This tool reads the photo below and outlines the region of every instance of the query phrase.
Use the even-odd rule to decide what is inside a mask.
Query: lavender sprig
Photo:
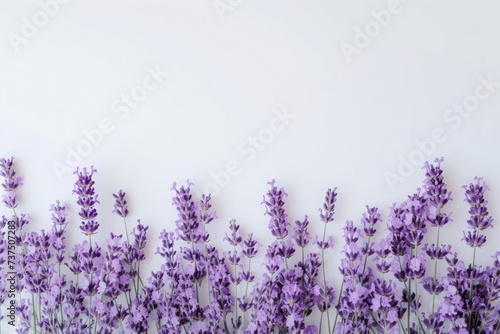
[[[12,157],[9,159],[0,158],[0,174],[4,179],[2,186],[6,193],[2,197],[2,201],[6,206],[6,207],[11,209],[15,212],[15,208],[18,206],[17,199],[16,189],[22,184],[22,178],[16,175],[14,167],[14,158]]]
[[[437,228],[437,232],[436,243],[429,246],[425,243],[424,251],[434,262],[434,273],[432,277],[427,277],[422,281],[424,289],[432,295],[432,306],[431,313],[428,317],[424,315],[424,323],[429,330],[431,334],[437,331],[443,323],[438,314],[435,314],[435,298],[443,291],[442,284],[437,280],[438,265],[438,261],[442,259],[450,253],[451,246],[440,245],[440,235],[441,227],[452,221],[450,215],[441,211],[448,202],[452,200],[451,195],[444,181],[443,171],[441,165],[444,160],[443,158],[435,159],[435,164],[424,163],[425,175],[424,188],[425,192],[424,197],[426,198],[429,209],[428,219],[431,225]]]
[[[336,186],[334,189],[328,189],[326,193],[322,209],[319,209],[320,213],[320,219],[324,224],[322,241],[316,240],[316,243],[321,251],[321,256],[323,279],[323,296],[325,309],[321,313],[319,330],[321,333],[323,312],[326,312],[328,327],[328,332],[331,333],[329,309],[331,304],[330,299],[333,293],[327,285],[326,276],[326,272],[324,254],[325,249],[333,248],[333,241],[330,235],[326,240],[326,233],[327,225],[334,220],[335,205],[337,198]],[[336,328],[338,313],[337,311],[333,327]],[[342,286],[339,295],[339,302],[342,294]]]

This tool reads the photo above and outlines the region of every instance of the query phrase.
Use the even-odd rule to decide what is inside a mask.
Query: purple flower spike
[[[367,212],[362,214],[362,218],[363,230],[365,234],[365,236],[369,237],[373,237],[374,236],[376,232],[375,226],[380,220],[381,222],[381,216],[379,212],[378,214],[378,208],[374,207],[370,208],[371,207],[366,206],[367,210]]]
[[[176,183],[174,183],[171,189],[175,191],[175,195],[172,199],[173,203],[176,207],[178,212],[178,219],[176,222],[177,227],[176,231],[178,236],[180,239],[189,243],[197,243],[203,240],[205,235],[204,226],[200,224],[198,216],[198,209],[196,204],[193,200],[190,188],[192,184],[187,180],[187,187],[182,186],[178,188]]]
[[[443,171],[440,164],[444,161],[443,157],[435,160],[436,165],[429,164],[427,161],[424,166],[426,178],[424,182],[424,196],[427,200],[429,205],[429,210],[428,219],[431,225],[436,227],[445,225],[452,220],[449,215],[441,212],[441,210],[445,204],[452,200],[450,191],[449,193],[444,182]]]
[[[267,191],[267,200],[265,196],[264,196],[262,204],[266,205],[266,213],[270,218],[269,227],[274,237],[280,240],[284,239],[288,234],[288,228],[290,224],[288,221],[288,216],[285,212],[284,207],[284,199],[287,195],[283,188],[278,189],[275,185],[276,181],[272,180],[272,181],[267,183],[271,186],[271,190]]]
[[[200,204],[200,219],[204,224],[208,224],[212,221],[217,218],[216,213],[215,211],[211,210],[211,203],[210,205],[211,195],[207,195],[203,194],[201,197]]]
[[[425,174],[426,178],[424,182],[424,186],[426,197],[433,206],[438,207],[443,207],[447,202],[451,200],[451,193],[446,189],[446,185],[444,182],[443,171],[441,167],[441,163],[445,160],[442,157],[435,160],[436,165],[429,164],[428,162],[425,163],[424,168],[426,170]]]
[[[228,241],[229,245],[236,246],[240,245],[243,239],[240,230],[239,232],[240,226],[241,225],[236,224],[236,220],[234,219],[230,221],[230,227],[231,233],[230,237],[226,232],[226,237],[225,235],[224,240]]]
[[[127,202],[125,198],[126,193],[121,190],[119,190],[118,194],[112,194],[115,199],[114,209],[113,212],[124,218],[126,218],[129,212],[128,210],[127,203]]]
[[[51,236],[52,240],[51,244],[56,251],[57,260],[60,264],[64,260],[65,240],[65,234],[66,228],[68,224],[66,218],[68,214],[67,210],[67,206],[66,202],[61,205],[59,201],[57,201],[56,204],[51,206],[52,217],[51,217],[53,224],[52,232]]]
[[[258,252],[259,243],[253,238],[253,233],[250,233],[247,239],[243,241],[242,248],[242,254],[248,258],[250,259],[254,257]]]
[[[493,219],[489,214],[487,207],[488,201],[484,199],[484,194],[489,189],[481,178],[475,177],[476,183],[472,183],[467,186],[462,186],[465,190],[465,200],[470,206],[469,213],[471,218],[467,220],[467,223],[473,231],[464,232],[464,236],[463,240],[471,247],[481,247],[486,241],[486,236],[478,233],[493,226]]]
[[[94,220],[97,216],[97,212],[93,205],[99,203],[97,194],[95,194],[95,190],[93,186],[95,182],[92,180],[92,176],[98,171],[91,165],[90,172],[85,168],[76,170],[75,173],[78,177],[74,187],[73,193],[78,195],[77,203],[81,208],[78,214],[82,220],[80,226],[81,231],[86,235],[90,235],[95,234],[99,226],[98,222]]]
[[[325,197],[325,201],[323,205],[323,209],[320,209],[320,217],[322,222],[327,223],[331,222],[335,219],[334,218],[335,203],[337,199],[337,195],[336,188],[337,190],[336,186],[332,191],[332,189],[328,189]]]
[[[298,220],[295,223],[296,225],[294,229],[294,239],[297,245],[302,248],[306,246],[309,242],[311,238],[307,228],[309,224],[308,218],[307,214],[302,222]]]
[[[16,173],[14,169],[14,158],[12,157],[9,159],[0,158],[0,176],[4,177],[4,181],[2,185],[6,194],[3,195],[2,202],[9,208],[17,208],[17,196],[15,192],[16,188],[20,185],[22,185],[22,177],[16,177]]]
[[[472,183],[468,186],[464,186],[466,199],[465,200],[471,207],[469,211],[471,218],[467,222],[470,227],[475,229],[484,230],[493,226],[493,218],[489,214],[487,207],[488,201],[484,199],[484,194],[489,189],[485,183],[482,178],[476,177],[476,184],[472,184]]]

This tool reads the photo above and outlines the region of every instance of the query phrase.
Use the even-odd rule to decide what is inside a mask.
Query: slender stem
[[[63,307],[62,298],[62,289],[59,289],[59,294],[61,302],[59,303],[60,317],[60,328],[62,332],[62,330],[64,321],[63,318],[63,310],[62,305]],[[59,261],[58,270],[58,274],[60,280],[61,274],[61,264]]]
[[[209,305],[211,305],[212,302],[210,290],[210,284],[208,279],[207,281],[207,293]],[[203,248],[203,254],[206,261],[207,258],[207,244],[205,244]],[[208,276],[208,265],[206,270],[207,272],[207,278]]]
[[[140,260],[138,260],[137,263],[137,276],[136,281],[137,287],[137,291],[139,291],[139,282],[141,282],[140,277]],[[136,294],[137,296],[137,293]]]
[[[411,307],[411,279],[409,279],[407,291],[408,295],[407,299],[408,299],[407,319],[407,328],[409,332],[410,330],[410,325]]]
[[[363,269],[361,277],[363,279],[367,265],[368,254],[365,255],[365,256]],[[371,235],[369,238],[368,236],[367,246],[369,247],[371,239]]]
[[[468,311],[468,330],[471,331],[472,329],[472,312],[470,311]],[[473,249],[473,254],[472,269],[476,268],[475,267],[475,263],[476,253],[477,246],[474,246]],[[470,300],[472,303],[473,297],[473,279],[471,279],[470,282]]]
[[[237,270],[237,266],[235,262],[233,265],[234,270],[235,288],[235,301],[234,305],[235,311],[235,321],[237,327],[238,321],[238,283]],[[236,253],[236,246],[234,245],[233,247],[234,255],[237,256]]]
[[[498,331],[500,328],[500,321],[498,321],[497,325],[496,325],[494,333],[499,333],[499,331]]]
[[[409,322],[410,324],[410,310],[411,308],[409,300],[410,299],[411,285],[411,281],[407,286],[407,280],[406,278],[403,282],[403,283],[407,289],[408,297],[408,306],[407,310],[408,316],[408,331],[410,331]],[[398,255],[398,260],[400,271],[402,271],[401,255]],[[401,325],[403,327],[403,331],[404,329],[401,320],[400,321]],[[404,331],[405,333],[407,332],[405,331]]]
[[[31,295],[32,299],[32,305],[33,321],[34,333],[37,333],[37,316],[35,307],[35,303],[34,294]]]
[[[289,269],[287,258],[286,256],[284,257],[286,269]],[[283,250],[285,250],[284,243],[283,237],[282,239],[281,237],[280,242],[283,248]]]
[[[128,245],[130,245],[129,236],[127,225],[126,218],[124,217],[123,219],[126,233],[126,237]]]
[[[117,310],[118,313],[119,310],[118,305],[116,299],[113,300],[116,310]],[[122,320],[120,320],[119,323],[120,328],[123,333],[123,327]]]
[[[323,316],[324,312],[321,312],[320,317],[319,328],[319,332],[317,333],[321,333],[322,327]]]
[[[197,303],[199,306],[199,285],[197,280],[196,279],[194,280],[195,284],[196,292],[196,297]],[[194,255],[195,247],[194,242],[191,242],[191,247]],[[196,261],[192,261],[194,262],[195,272],[197,271],[197,265]]]
[[[325,310],[327,318],[328,328],[328,333],[331,333],[331,329],[329,313],[328,300],[328,293],[326,279],[325,265],[324,256],[324,244],[326,237],[326,231],[327,225],[325,222],[324,226],[323,237],[321,251],[322,271],[323,275],[324,287],[324,294]]]
[[[302,263],[304,263],[305,259],[305,252],[304,248],[306,247],[301,247],[302,255]]]
[[[249,284],[248,279],[246,283],[245,296],[249,295],[248,294],[248,292]],[[252,258],[249,258],[248,267],[248,272],[250,272],[251,268],[251,262]]]
[[[433,285],[436,284],[437,276],[438,263],[438,259],[436,258],[435,257],[434,264],[434,268]],[[434,315],[435,311],[435,301],[436,295],[437,294],[433,293],[432,298],[432,310],[431,314]],[[436,247],[439,247],[440,231],[440,226],[438,226],[437,233]],[[435,330],[431,330],[429,334],[433,334]]]
[[[404,334],[406,334],[407,333],[405,329],[401,320],[400,318],[399,320],[400,328],[402,329]]]
[[[342,296],[344,284],[344,279],[342,279],[341,287],[340,290],[338,299],[337,304],[339,304]],[[339,314],[338,310],[337,310],[334,322],[333,328],[335,331],[338,318],[338,314]]]
[[[92,301],[93,293],[91,293],[89,297],[89,320],[94,320],[93,318],[92,305]],[[92,236],[90,233],[89,235],[89,241],[90,253],[92,253],[92,242],[91,238]],[[90,275],[90,279],[89,286],[92,286],[93,280],[93,271],[91,271]],[[90,323],[89,326],[89,334],[91,333],[92,325],[92,323]]]

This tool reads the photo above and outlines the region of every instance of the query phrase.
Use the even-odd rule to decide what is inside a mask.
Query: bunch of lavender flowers
[[[341,330],[356,333],[363,333],[366,329],[371,327],[386,328],[391,328],[392,322],[388,323],[384,321],[387,317],[385,309],[381,312],[380,308],[373,308],[377,300],[387,297],[387,293],[393,294],[389,287],[377,281],[373,282],[374,278],[371,268],[368,261],[375,253],[374,247],[375,243],[371,241],[376,233],[376,224],[382,220],[377,208],[366,206],[367,211],[363,213],[361,221],[362,225],[362,229],[358,232],[357,228],[353,226],[352,222],[347,222],[344,232],[344,238],[346,242],[344,249],[344,253],[348,261],[344,261],[340,271],[344,277],[344,293],[342,297],[339,301],[339,312],[343,319]],[[358,239],[364,240],[361,249],[358,245]],[[377,317],[381,324],[377,322],[375,316],[376,312],[380,312]]]
[[[247,333],[277,332],[282,333],[318,333],[318,327],[314,325],[308,325],[306,319],[317,306],[323,314],[333,303],[334,291],[327,282],[318,283],[319,269],[322,263],[319,253],[310,253],[305,256],[305,249],[311,239],[308,229],[309,221],[307,216],[301,221],[296,221],[292,243],[288,234],[288,216],[284,208],[284,199],[287,195],[283,188],[278,188],[274,180],[269,183],[270,187],[263,202],[266,207],[266,213],[270,218],[269,228],[275,239],[267,248],[264,265],[267,271],[263,276],[262,281],[256,285],[253,294],[253,306],[251,320],[247,328]],[[333,220],[334,203],[336,195],[334,191],[328,190],[324,216],[322,218],[325,224]],[[326,240],[324,235],[322,242],[316,239],[316,244],[323,250],[331,247],[332,241],[331,237]],[[301,261],[295,263],[291,261],[295,253],[294,243],[301,248]]]
[[[345,244],[343,252],[345,256],[340,267],[340,271],[343,277],[343,286],[342,295],[337,306],[338,313],[341,318],[338,328],[340,333],[365,333],[367,329],[371,326],[371,320],[368,299],[369,289],[366,287],[371,275],[369,267],[367,271],[363,264],[364,258],[362,250],[358,245],[358,241],[360,237],[360,233],[354,225],[352,221],[347,221],[344,230],[344,234]]]
[[[447,276],[451,292],[459,302],[461,308],[456,311],[455,316],[462,320],[462,329],[466,323],[466,329],[470,332],[480,333],[487,330],[489,331],[498,329],[498,310],[494,302],[498,300],[498,262],[494,262],[494,266],[480,267],[475,264],[477,249],[484,245],[487,239],[481,232],[493,226],[493,219],[489,214],[487,206],[489,202],[484,198],[485,192],[489,189],[482,179],[476,176],[475,182],[463,187],[465,190],[465,200],[470,206],[469,212],[470,217],[467,221],[468,226],[473,231],[464,232],[464,240],[467,245],[473,248],[473,254],[472,263],[466,265],[463,261],[459,261],[455,267],[449,269]]]
[[[425,274],[426,270],[425,259],[421,244],[426,232],[426,224],[427,208],[422,195],[418,191],[397,207],[395,203],[391,208],[391,212],[388,227],[391,246],[392,258],[392,271],[396,279],[403,284],[404,287],[401,294],[402,298],[402,303],[405,307],[406,316],[406,331],[413,331],[411,328],[422,327],[421,323],[419,310],[420,306],[420,296],[418,292],[419,282]]]
[[[272,181],[263,202],[274,240],[267,246],[264,265],[267,272],[258,278],[251,270],[251,263],[260,246],[250,233],[246,238],[240,226],[232,219],[226,238],[231,250],[223,252],[211,245],[206,226],[217,217],[211,207],[209,194],[198,200],[191,194],[191,184],[174,188],[173,202],[178,212],[175,233],[164,230],[159,237],[162,243],[157,252],[163,259],[162,267],[143,282],[139,271],[145,255],[148,228],[139,221],[129,234],[126,219],[130,213],[124,191],[112,195],[115,199],[114,212],[124,220],[125,236],[112,233],[102,247],[91,239],[98,229],[96,206],[98,202],[94,187],[95,168],[77,170],[75,188],[81,221],[80,228],[88,240],[75,245],[71,254],[66,254],[66,240],[68,204],[57,202],[51,207],[52,227],[50,231],[26,231],[30,216],[16,213],[18,202],[15,192],[22,181],[14,171],[13,159],[1,159],[0,164],[6,195],[4,203],[13,214],[12,219],[3,217],[0,226],[0,260],[5,266],[5,227],[11,219],[15,224],[20,254],[17,261],[19,301],[16,305],[19,318],[18,333],[145,333],[154,328],[160,333],[304,333],[322,333],[322,321],[311,325],[309,316],[318,310],[322,316],[334,303],[335,292],[325,277],[324,251],[332,247],[332,237],[326,235],[326,225],[333,221],[337,191],[329,189],[319,216],[324,225],[323,237],[314,241],[320,252],[307,252],[311,240],[308,217],[296,221],[292,236],[285,206],[286,192]],[[439,244],[439,230],[452,219],[442,209],[452,199],[443,178],[442,159],[437,159],[434,164],[425,164],[425,185],[402,203],[392,205],[388,222],[388,234],[375,243],[377,225],[382,219],[376,208],[367,207],[359,227],[349,220],[344,230],[345,243],[340,271],[343,277],[337,307],[340,322],[329,329],[328,333],[496,333],[500,331],[500,251],[493,255],[493,264],[484,266],[476,266],[476,253],[486,241],[484,231],[492,226],[493,219],[489,214],[484,194],[488,188],[481,178],[464,187],[470,215],[468,233],[464,233],[464,240],[473,250],[472,264],[460,260],[450,245]],[[422,311],[420,299],[425,290],[433,299],[431,313]],[[428,226],[438,229],[435,243],[426,242]],[[437,278],[437,263],[447,266],[447,275]],[[426,262],[430,259],[435,271],[427,274]],[[0,285],[0,298],[5,299],[6,288]]]

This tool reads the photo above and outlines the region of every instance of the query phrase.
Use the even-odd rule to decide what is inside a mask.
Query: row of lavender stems
[[[473,252],[471,264],[459,259],[452,246],[440,243],[440,229],[453,220],[444,208],[452,198],[443,177],[442,158],[424,165],[425,175],[423,186],[401,203],[392,205],[385,227],[377,208],[367,206],[359,225],[349,220],[344,225],[342,257],[340,268],[332,268],[325,260],[325,253],[333,247],[333,237],[327,233],[327,226],[334,221],[337,189],[328,189],[319,216],[324,233],[313,239],[310,234],[309,216],[291,223],[285,209],[286,192],[272,181],[262,201],[273,241],[264,250],[264,273],[256,274],[251,263],[262,247],[251,233],[245,236],[237,222],[232,219],[224,239],[228,246],[224,251],[211,244],[207,226],[217,219],[209,194],[194,199],[189,181],[183,186],[173,185],[173,202],[178,214],[175,231],[162,230],[160,237],[161,245],[155,253],[161,257],[161,268],[145,277],[140,265],[144,263],[148,228],[139,219],[129,233],[127,195],[121,190],[114,194],[114,212],[123,220],[125,235],[111,233],[102,246],[91,239],[99,230],[97,205],[99,201],[94,186],[95,168],[77,169],[73,192],[79,209],[80,229],[86,239],[69,249],[66,244],[68,205],[58,201],[51,206],[52,229],[38,232],[29,230],[30,215],[18,212],[17,189],[23,182],[14,170],[14,158],[0,160],[0,172],[4,193],[2,201],[11,213],[0,220],[0,303],[4,304],[8,295],[6,266],[8,257],[6,231],[9,221],[14,221],[16,229],[16,295],[17,333],[146,333],[153,330],[159,333],[414,333],[500,333],[500,251],[494,254],[490,266],[476,265],[477,250],[487,241],[485,230],[492,227],[493,220],[488,211],[484,194],[489,189],[480,177],[463,187],[470,217],[466,222],[462,240]],[[336,291],[327,279],[334,272],[341,288]],[[431,241],[428,234],[429,229],[435,229],[436,239]],[[424,298],[431,300],[431,307],[422,307]]]

